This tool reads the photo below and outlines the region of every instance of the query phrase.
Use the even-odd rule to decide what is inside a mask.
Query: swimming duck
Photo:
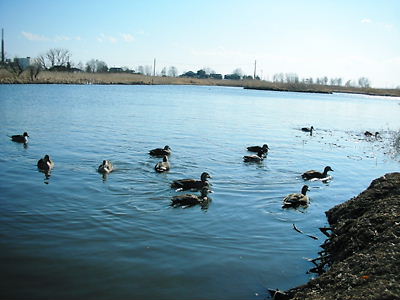
[[[256,152],[263,151],[264,155],[265,154],[268,152],[269,148],[267,144],[262,145],[264,146],[251,146],[247,147],[247,150],[251,152]]]
[[[307,206],[309,203],[309,198],[306,194],[308,190],[309,192],[309,187],[305,184],[302,188],[301,193],[293,193],[286,196],[283,201],[283,205],[282,208],[288,208],[293,207],[295,208],[299,206]]]
[[[113,163],[112,165],[111,161],[107,160],[103,160],[102,164],[98,167],[98,172],[100,173],[107,174],[113,171]]]
[[[261,162],[264,158],[264,152],[261,150],[259,150],[257,154],[257,155],[244,156],[243,158],[244,162]]]
[[[302,174],[302,178],[306,180],[314,179],[314,178],[318,179],[322,179],[327,177],[328,175],[328,171],[334,171],[330,166],[326,166],[324,169],[323,173],[319,172],[315,170],[310,170]]]
[[[12,141],[20,143],[24,143],[24,144],[28,143],[28,138],[29,136],[27,132],[25,132],[21,135],[15,135],[11,136]]]
[[[163,148],[159,148],[153,149],[149,151],[149,154],[153,156],[161,156],[170,155],[172,151],[172,149],[167,145]]]
[[[170,168],[170,164],[166,155],[163,157],[163,161],[159,162],[155,165],[155,170],[160,173],[163,172],[168,171]]]
[[[375,138],[377,138],[379,134],[379,132],[375,132],[375,134],[372,133],[368,131],[365,131],[364,135],[367,137],[370,137],[375,136]]]
[[[307,132],[311,132],[315,129],[314,128],[312,125],[310,128],[306,127],[301,128],[302,131]]]
[[[203,206],[207,205],[211,199],[208,197],[208,193],[212,193],[211,192],[207,187],[203,187],[201,190],[201,195],[187,194],[180,195],[176,196],[175,196],[170,200],[172,201],[170,205],[174,207],[183,206],[190,207],[199,204]]]
[[[203,188],[204,187],[208,187],[209,185],[209,181],[208,183],[207,178],[211,178],[211,177],[207,172],[203,172],[201,175],[200,180],[190,179],[186,179],[176,180],[171,184],[171,188],[174,188],[180,190],[187,190],[194,189],[199,190]]]
[[[312,125],[310,128],[306,127],[301,128],[302,131],[305,132],[309,132],[310,134],[310,136],[312,136],[314,128]]]
[[[39,160],[38,159],[37,166],[38,168],[43,171],[48,172],[54,167],[54,162],[50,159],[49,155],[46,154],[44,157]]]

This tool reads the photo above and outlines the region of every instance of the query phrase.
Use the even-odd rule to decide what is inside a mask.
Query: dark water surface
[[[399,171],[399,159],[393,152],[393,136],[400,128],[400,99],[341,94],[328,95],[258,91],[235,88],[186,86],[95,86],[53,85],[0,85],[0,167],[1,173],[0,192],[0,291],[0,298],[27,299],[264,299],[267,287],[285,289],[304,283],[312,277],[305,272],[313,266],[305,258],[315,258],[325,237],[317,229],[327,224],[324,212],[333,206],[349,199],[365,189],[373,179],[391,171]],[[168,186],[172,180],[199,176],[205,170],[212,175],[213,201],[207,210],[198,206],[185,209],[169,207],[171,197],[178,194]],[[309,169],[322,170],[328,164],[334,169],[332,182],[309,182],[311,204],[306,210],[282,210],[282,200],[288,193],[299,192],[304,182],[299,175]],[[172,148],[171,171],[165,174],[155,174],[153,167],[161,159],[148,156],[148,150],[166,145]],[[268,143],[271,152],[262,164],[246,164],[241,159],[247,153],[245,146]],[[55,160],[55,168],[48,179],[36,169],[36,161],[47,153]],[[105,179],[95,171],[104,158],[114,162],[116,170]],[[27,147],[10,141],[7,135],[20,134],[27,130],[31,137]],[[381,139],[364,139],[364,130],[381,132]],[[306,233],[318,236],[320,240],[314,240],[293,230],[293,223]],[[313,125],[316,129],[312,137],[298,128]]]

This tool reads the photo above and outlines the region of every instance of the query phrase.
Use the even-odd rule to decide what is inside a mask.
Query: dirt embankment
[[[319,259],[320,269],[329,266],[328,271],[304,285],[291,290],[282,298],[299,300],[350,299],[363,299],[378,300],[400,299],[400,173],[391,173],[374,180],[366,190],[356,197],[329,210],[326,214],[331,227],[330,236],[322,246],[323,250]]]

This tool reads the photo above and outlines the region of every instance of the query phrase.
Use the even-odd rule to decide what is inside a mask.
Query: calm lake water
[[[393,137],[400,127],[400,99],[342,94],[329,95],[259,91],[220,87],[184,86],[0,85],[0,167],[1,173],[0,192],[0,298],[19,299],[260,299],[266,298],[266,288],[286,289],[305,283],[314,275],[305,274],[313,265],[305,258],[315,258],[325,238],[317,228],[328,225],[324,211],[357,195],[379,176],[400,169],[399,156],[393,151]],[[171,197],[177,194],[169,185],[174,179],[198,178],[203,171],[210,172],[213,192],[211,205],[206,210],[198,206],[184,209],[169,207]],[[327,164],[334,169],[330,183],[309,182],[311,203],[307,209],[282,209],[282,200],[288,193],[299,192],[304,183],[300,175],[308,169],[322,170]],[[169,145],[172,149],[170,173],[157,174],[153,166],[161,159],[148,156],[148,150]],[[268,143],[270,150],[267,158],[260,164],[243,163],[242,157],[248,154],[246,146]],[[37,170],[36,161],[47,153],[55,160],[55,167],[49,178]],[[96,170],[103,159],[110,159],[117,169],[104,179]],[[27,147],[10,141],[8,135],[21,134],[27,130],[31,138]],[[364,139],[364,130],[381,132],[381,139]],[[308,234],[316,235],[320,240],[314,240],[293,230],[292,223]],[[313,125],[316,129],[313,136],[301,131],[301,127]]]

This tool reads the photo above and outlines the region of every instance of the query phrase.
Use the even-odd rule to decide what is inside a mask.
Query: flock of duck
[[[183,194],[172,197],[171,201],[171,206],[176,207],[180,206],[185,207],[193,206],[198,204],[202,206],[208,205],[210,199],[207,193],[212,193],[208,179],[212,178],[207,172],[203,172],[200,177],[200,180],[192,179],[184,179],[176,180],[171,183],[171,187],[179,191],[200,191],[200,195],[190,194]],[[307,206],[309,203],[309,198],[307,194],[309,187],[305,184],[299,193],[293,193],[286,196],[283,200],[283,208],[296,208],[300,206]],[[154,167],[155,171],[159,173],[170,171],[170,164],[168,158],[173,150],[167,145],[163,148],[157,148],[149,151],[150,155],[156,157],[162,157],[162,161],[158,162]],[[267,156],[269,148],[267,144],[260,146],[250,146],[246,148],[250,152],[256,152],[257,154],[243,156],[243,162],[261,162]],[[334,170],[329,166],[325,166],[323,173],[315,170],[310,170],[302,174],[303,180],[317,180],[326,181],[330,179],[328,172]],[[48,175],[55,165],[53,161],[47,153],[44,157],[39,159],[37,163],[38,169]],[[98,172],[105,175],[111,173],[114,169],[112,162],[104,159],[97,169]],[[21,135],[16,135],[10,136],[12,141],[19,143],[27,144],[29,135],[26,131]],[[314,129],[312,125],[310,128],[305,127],[300,129],[305,132],[309,132],[311,136]]]

